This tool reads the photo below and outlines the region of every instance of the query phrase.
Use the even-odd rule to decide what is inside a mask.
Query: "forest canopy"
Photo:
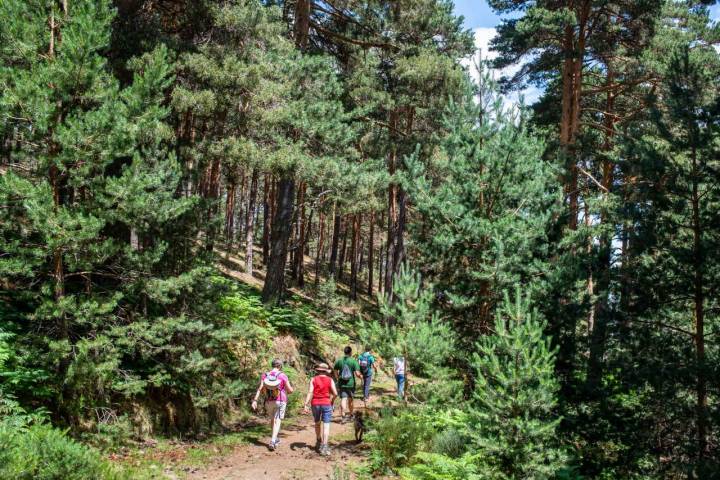
[[[449,0],[0,0],[0,447],[0,475],[40,469],[42,461],[21,455],[31,437],[62,447],[62,429],[80,441],[122,424],[128,437],[197,435],[222,429],[247,402],[279,335],[292,335],[301,345],[300,374],[324,355],[325,332],[372,345],[383,358],[404,354],[418,378],[407,407],[377,421],[369,470],[414,479],[716,478],[720,459],[720,26],[710,16],[710,1],[487,1],[503,19],[492,42],[493,60],[477,53],[473,36]],[[57,455],[75,459],[96,479],[116,475],[97,455],[74,441]],[[510,105],[506,95],[532,84],[543,93],[532,105]],[[388,437],[408,440],[388,451]]]

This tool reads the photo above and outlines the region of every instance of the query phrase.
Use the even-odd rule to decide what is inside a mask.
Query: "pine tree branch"
[[[604,186],[593,176],[582,167],[578,165],[577,167],[579,171],[585,175],[589,178],[599,187],[604,191],[609,194],[609,190]]]
[[[363,116],[358,119],[371,122],[377,125],[392,131],[404,137],[407,137],[407,133],[393,126],[386,122],[368,117],[367,116]]]
[[[347,43],[364,47],[374,47],[384,49],[390,49],[396,51],[401,50],[398,46],[388,43],[368,41],[353,39],[325,28],[314,22],[310,22],[311,26],[318,31],[332,37]]]

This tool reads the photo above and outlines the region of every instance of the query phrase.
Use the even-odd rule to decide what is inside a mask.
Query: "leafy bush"
[[[372,423],[370,432],[368,436],[372,446],[371,457],[371,467],[375,472],[386,473],[397,472],[399,468],[409,465],[417,453],[430,442],[433,434],[432,426],[421,418],[422,414],[418,415],[411,410],[401,410],[383,409],[379,419]]]
[[[465,456],[458,458],[452,458],[441,454],[422,452],[416,455],[415,460],[418,462],[409,467],[403,468],[400,472],[401,478],[409,480],[478,480],[486,478],[478,474],[478,468],[473,458],[469,456]]]
[[[317,338],[318,330],[316,322],[309,313],[308,308],[294,308],[280,307],[268,308],[261,300],[260,294],[254,289],[245,285],[233,285],[229,294],[221,299],[221,309],[231,315],[233,320],[251,325],[254,331],[271,338],[277,333],[288,333],[302,340],[312,341]],[[268,330],[262,330],[262,327],[272,327]]]
[[[271,310],[267,321],[279,332],[289,333],[302,340],[308,341],[312,341],[316,339],[318,332],[318,328],[316,322],[310,315],[306,308],[294,308],[276,307]]]
[[[328,324],[333,324],[343,319],[345,315],[340,309],[344,301],[337,292],[337,285],[333,277],[329,278],[318,286],[316,294],[316,304],[318,308],[318,312],[326,322]]]
[[[106,480],[129,478],[118,469],[102,458],[99,453],[67,437],[65,433],[45,423],[36,423],[28,422],[28,418],[21,415],[7,415],[0,422],[0,478],[18,480],[85,480],[89,479]]]
[[[367,343],[373,346],[382,357],[389,358],[398,355],[406,356],[411,373],[432,378],[439,376],[435,370],[447,364],[455,349],[454,333],[447,323],[443,322],[432,308],[433,295],[430,287],[422,288],[419,274],[403,266],[393,285],[395,301],[391,302],[382,295],[378,295],[380,310],[387,321],[381,322],[368,322],[361,333]]]
[[[453,428],[449,428],[440,431],[433,436],[431,443],[432,452],[454,458],[461,457],[468,449],[469,438],[466,432]]]

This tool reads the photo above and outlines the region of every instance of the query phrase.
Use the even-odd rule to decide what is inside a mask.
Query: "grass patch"
[[[169,477],[169,472],[181,478],[198,468],[206,465],[217,458],[229,455],[235,448],[257,442],[269,434],[269,427],[263,423],[245,427],[240,431],[214,435],[202,441],[184,442],[168,439],[161,439],[156,442],[149,442],[135,446],[122,449],[109,457],[120,464],[132,474],[131,478],[163,479]]]

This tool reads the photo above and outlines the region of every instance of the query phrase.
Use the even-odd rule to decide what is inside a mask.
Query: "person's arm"
[[[309,406],[313,396],[314,388],[314,384],[311,380],[307,396],[306,397],[304,404],[303,411],[305,414],[309,413]]]
[[[338,397],[338,393],[334,380],[331,379],[331,391],[332,395],[331,400],[331,405],[334,404],[335,399]]]
[[[254,411],[257,410],[257,403],[260,395],[264,387],[263,381],[261,378],[259,386],[256,392],[253,400],[251,404],[251,406]]]
[[[354,362],[354,364],[355,372],[354,370],[355,375],[358,379],[362,379],[363,377],[359,363],[356,359]]]
[[[294,389],[291,384],[287,375],[285,375],[285,379],[286,385],[285,387],[288,394],[289,394],[293,393]]]

